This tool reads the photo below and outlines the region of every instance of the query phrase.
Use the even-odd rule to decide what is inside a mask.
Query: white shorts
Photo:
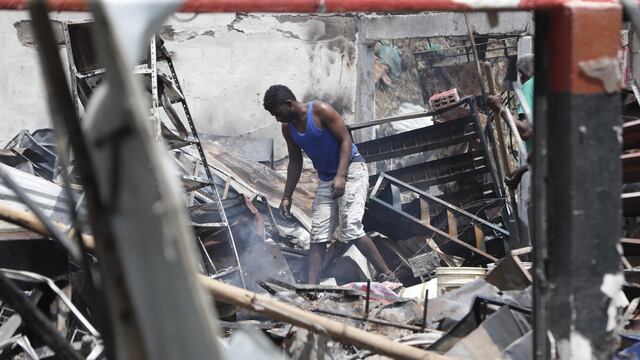
[[[338,239],[343,242],[348,242],[360,238],[365,235],[362,223],[369,184],[369,178],[366,162],[354,162],[349,165],[344,195],[336,200],[331,198],[331,181],[319,180],[313,205],[312,214],[311,243],[321,243],[329,241],[338,225],[340,231]]]

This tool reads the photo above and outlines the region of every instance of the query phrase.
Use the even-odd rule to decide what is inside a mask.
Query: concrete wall
[[[262,108],[262,96],[269,85],[279,83],[288,85],[301,100],[320,99],[330,103],[351,123],[374,120],[373,44],[380,39],[453,35],[466,35],[466,27],[462,13],[424,13],[411,15],[355,17],[348,15],[199,14],[194,18],[189,14],[178,14],[170,18],[161,33],[170,51],[199,131],[218,135],[268,137],[275,138],[275,159],[287,155],[277,122]],[[33,129],[49,125],[48,115],[39,66],[26,12],[0,11],[0,44],[4,52],[0,60],[0,106],[3,122],[0,128],[0,145],[22,129]],[[470,21],[476,33],[530,33],[533,27],[530,13],[501,13],[497,24],[490,24],[484,13],[470,15]],[[54,20],[77,20],[89,18],[89,14],[73,13],[50,13]],[[359,32],[356,40],[356,26]]]
[[[356,77],[355,23],[352,16],[316,16],[221,14],[201,14],[187,22],[179,21],[190,18],[190,14],[178,14],[168,20],[161,33],[172,56],[179,77],[199,131],[218,135],[275,137],[276,159],[287,154],[277,122],[262,108],[262,96],[269,85],[279,83],[288,85],[301,100],[321,99],[332,104],[349,122],[353,119]],[[0,128],[0,143],[4,143],[20,130],[49,126],[48,114],[36,52],[25,22],[29,18],[25,12],[2,12],[0,14],[0,42],[4,55],[0,59],[3,70],[0,74],[0,106],[3,110],[3,124]],[[88,18],[87,14],[51,13],[53,19],[63,20]]]

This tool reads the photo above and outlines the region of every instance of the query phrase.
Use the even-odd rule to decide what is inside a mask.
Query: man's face
[[[298,118],[298,114],[296,112],[293,108],[293,104],[290,101],[285,104],[281,105],[275,109],[275,111],[271,113],[276,119],[279,122],[284,123],[288,123],[294,121]]]

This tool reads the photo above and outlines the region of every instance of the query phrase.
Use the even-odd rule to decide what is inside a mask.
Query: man
[[[534,101],[534,57],[532,53],[518,58],[516,65],[520,76],[520,80],[524,82],[522,86],[522,93],[529,109],[533,111]],[[533,130],[532,125],[526,117],[523,104],[519,102],[518,107],[518,119],[514,119],[516,126],[521,137],[525,143],[526,149],[530,157],[533,152]],[[511,188],[516,188],[520,182],[523,176],[530,168],[525,165],[514,170],[510,175],[505,178],[505,183]],[[496,96],[489,96],[487,103],[490,108],[495,111],[500,113],[504,120],[506,121],[501,104],[500,97]]]
[[[263,107],[282,124],[282,133],[286,141],[289,155],[286,184],[280,207],[282,215],[290,218],[291,199],[300,177],[303,163],[302,150],[311,159],[319,177],[319,181],[313,206],[308,282],[313,285],[318,283],[327,245],[338,224],[340,233],[339,240],[343,242],[353,242],[360,251],[374,266],[380,275],[376,280],[399,282],[387,266],[372,240],[367,236],[363,229],[362,221],[368,188],[368,173],[366,163],[353,143],[343,119],[330,105],[320,101],[312,101],[306,104],[297,101],[290,89],[282,85],[273,85],[265,92]]]

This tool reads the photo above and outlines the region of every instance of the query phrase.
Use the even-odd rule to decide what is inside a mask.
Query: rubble
[[[31,5],[48,90],[61,98],[50,98],[53,129],[21,130],[0,153],[0,358],[51,358],[74,359],[144,358],[369,359],[534,359],[534,277],[530,269],[532,247],[517,217],[524,198],[506,189],[501,169],[508,169],[514,151],[520,162],[527,161],[520,142],[508,148],[506,130],[475,99],[486,91],[473,73],[479,54],[467,44],[414,53],[431,110],[350,126],[350,132],[417,118],[409,127],[355,144],[370,166],[370,186],[364,226],[401,282],[371,282],[378,274],[354,245],[333,241],[323,264],[321,286],[306,283],[314,191],[301,185],[294,193],[291,219],[277,211],[287,181],[274,170],[273,139],[251,141],[198,133],[170,55],[159,35],[147,43],[147,30],[125,35],[111,29],[129,18],[103,3],[92,5],[95,20],[63,23],[71,80],[69,90],[55,44],[46,36],[50,26],[45,6]],[[624,284],[624,294],[613,289],[609,316],[615,318],[622,303],[628,309],[614,331],[627,333],[617,358],[632,358],[638,354],[637,316],[640,281],[636,268],[639,241],[622,239],[626,272],[613,280]],[[509,91],[518,39],[487,36],[483,52],[495,90]],[[385,71],[400,72],[398,49],[384,45],[380,58]],[[157,14],[148,14],[142,28],[148,29],[174,10],[160,6]],[[625,154],[626,179],[632,179],[633,155]],[[625,214],[633,214],[632,193],[626,193]],[[129,36],[146,43],[144,51],[122,38]],[[164,63],[169,73],[159,70],[158,63]]]

